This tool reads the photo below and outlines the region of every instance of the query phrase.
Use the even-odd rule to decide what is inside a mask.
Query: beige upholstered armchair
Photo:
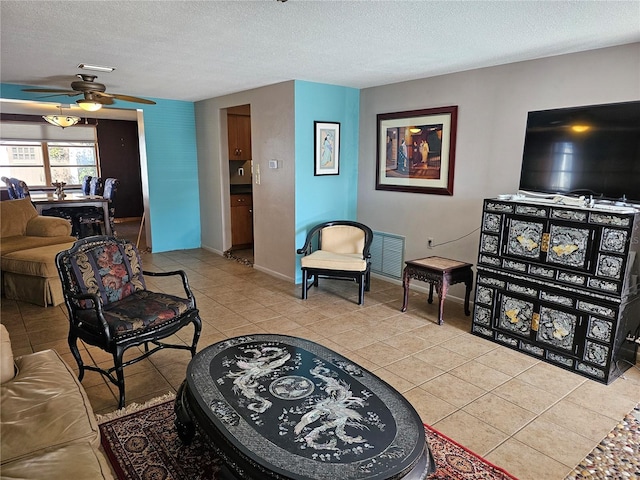
[[[308,289],[312,286],[318,287],[318,281],[319,277],[346,280],[353,280],[359,285],[359,293],[358,304],[362,305],[364,301],[364,292],[369,290],[370,278],[370,255],[369,251],[373,238],[373,232],[369,227],[358,222],[342,220],[326,222],[315,226],[308,233],[304,246],[296,251],[303,256],[301,260],[301,268],[303,276],[302,285],[302,299],[307,299]]]

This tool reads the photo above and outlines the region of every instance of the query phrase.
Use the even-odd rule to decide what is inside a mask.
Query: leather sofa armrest
[[[40,215],[29,220],[26,227],[26,235],[29,236],[50,237],[57,236],[69,236],[71,233],[71,224],[65,218],[41,216]]]

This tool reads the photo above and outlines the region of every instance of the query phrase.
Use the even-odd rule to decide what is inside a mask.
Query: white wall
[[[202,238],[202,247],[221,254],[232,246],[229,216],[229,170],[226,138],[220,139],[221,133],[226,136],[226,117],[223,109],[235,106],[249,104],[251,108],[252,152],[254,171],[260,168],[260,185],[253,184],[254,236],[254,268],[294,281],[295,249],[294,110],[294,82],[292,81],[203,101],[195,103],[198,156],[198,167],[200,179],[200,207]],[[273,159],[278,160],[279,169],[268,169],[268,162]]]
[[[505,65],[366,89],[361,92],[359,181],[358,190],[358,220],[377,230],[406,236],[406,259],[435,255],[452,258],[476,264],[479,233],[474,233],[461,240],[431,249],[427,249],[427,237],[433,237],[435,245],[457,239],[479,228],[483,198],[503,193],[514,193],[518,188],[526,120],[528,111],[583,105],[640,100],[640,43]],[[445,106],[458,105],[458,118],[455,169],[454,196],[379,191],[375,190],[377,114]],[[462,297],[464,286],[455,285],[449,295]]]

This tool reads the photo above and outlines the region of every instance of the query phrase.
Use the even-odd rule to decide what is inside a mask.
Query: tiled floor
[[[158,254],[144,253],[143,262],[146,270],[185,269],[196,297],[204,325],[198,349],[225,338],[250,333],[279,333],[304,337],[328,346],[374,372],[404,394],[427,423],[521,479],[563,479],[592,449],[640,400],[640,371],[633,368],[609,386],[602,385],[469,334],[470,322],[459,303],[447,302],[445,308],[445,325],[437,326],[435,304],[427,305],[424,294],[413,293],[406,313],[401,313],[402,291],[400,286],[374,278],[363,307],[356,305],[356,285],[337,281],[321,281],[319,289],[310,291],[308,301],[299,300],[299,288],[229,259],[199,249]],[[1,321],[8,327],[16,355],[49,348],[58,349],[70,365],[76,366],[66,342],[67,327],[66,312],[63,305],[48,309],[2,299]],[[185,351],[166,350],[125,369],[127,402],[140,402],[178,388],[184,377],[190,354]],[[111,412],[117,406],[116,389],[94,372],[87,372],[83,383],[97,413]],[[97,363],[111,364],[110,355],[91,347],[82,350]],[[148,288],[179,294],[181,285],[155,280]],[[188,341],[192,333],[190,326],[177,341]]]

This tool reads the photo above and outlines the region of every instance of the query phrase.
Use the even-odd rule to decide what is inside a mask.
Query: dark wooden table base
[[[404,299],[401,311],[406,312],[408,305],[408,301],[410,281],[412,278],[418,280],[430,283],[428,301],[430,305],[433,301],[433,291],[435,286],[439,299],[438,325],[443,323],[443,310],[444,302],[449,286],[458,283],[464,282],[466,287],[464,307],[465,315],[470,316],[469,300],[473,282],[473,273],[471,264],[435,256],[414,260],[406,261],[403,276]]]

